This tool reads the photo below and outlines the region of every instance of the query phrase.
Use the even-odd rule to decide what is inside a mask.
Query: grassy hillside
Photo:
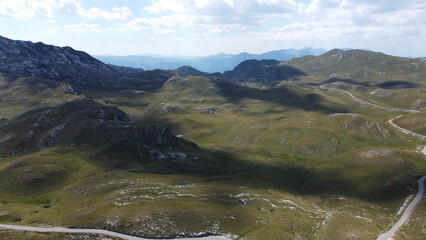
[[[426,63],[424,59],[413,59],[390,56],[382,53],[360,50],[346,50],[335,49],[319,56],[307,56],[290,60],[282,63],[288,65],[298,68],[311,76],[305,79],[315,81],[324,81],[334,77],[358,80],[363,82],[376,83],[399,80],[403,81],[422,82],[426,79]]]
[[[395,120],[395,123],[399,125],[400,126],[415,132],[426,136],[426,112],[422,112],[420,113],[414,114],[407,116],[405,116]]]
[[[68,240],[85,240],[89,239],[94,240],[111,239],[112,240],[121,240],[119,239],[112,238],[110,237],[106,238],[105,236],[92,235],[88,234],[67,234],[51,233],[47,233],[25,232],[19,232],[11,230],[4,230],[0,229],[0,236],[5,240],[23,239],[40,240],[55,240],[59,239]]]
[[[402,230],[398,231],[395,237],[395,240],[410,240],[421,239],[425,237],[426,231],[425,217],[426,209],[426,200],[424,197],[419,203],[416,208],[416,209],[410,217],[408,224],[404,225],[401,229]]]
[[[47,106],[53,106],[63,102],[70,101],[74,99],[81,99],[81,98],[73,87],[64,83],[58,83],[51,80],[36,78],[21,78],[13,82],[8,81],[5,77],[0,76],[0,97],[1,95],[0,104],[0,118],[4,119],[8,119],[19,114],[20,113],[33,108]]]
[[[393,215],[397,207],[403,200],[401,196],[408,194],[414,183],[413,177],[425,172],[426,167],[420,154],[411,152],[424,143],[416,139],[408,137],[389,126],[385,121],[399,114],[361,105],[343,94],[322,91],[315,87],[289,83],[273,88],[250,88],[200,77],[172,78],[159,91],[152,93],[133,92],[119,95],[100,93],[92,93],[98,101],[117,106],[129,113],[132,118],[144,124],[160,123],[170,128],[178,134],[204,147],[228,152],[237,159],[240,167],[237,175],[231,174],[233,180],[225,180],[221,185],[234,181],[242,181],[244,186],[259,195],[265,187],[275,191],[300,196],[307,201],[307,207],[319,198],[331,204],[327,211],[341,211],[333,206],[341,196],[353,205],[378,203],[386,205],[379,212]],[[294,224],[301,224],[306,227],[321,224],[325,225],[312,233],[318,240],[334,234],[338,240],[352,235],[365,239],[373,239],[390,224],[383,215],[373,217],[373,211],[368,210],[368,221],[355,218],[357,210],[344,208],[341,213],[329,218],[323,223],[317,222],[309,223],[302,220],[289,220]],[[276,222],[269,220],[267,225],[249,231],[247,237],[255,239],[272,229]],[[342,221],[347,222],[347,228],[334,227]],[[288,235],[278,235],[271,238],[278,238]],[[276,217],[288,216],[288,212]],[[380,104],[379,100],[368,99]],[[374,222],[374,226],[365,223]]]
[[[387,120],[400,114],[361,105],[346,95],[296,83],[283,83],[276,87],[249,87],[202,77],[174,78],[168,80],[159,90],[152,92],[129,90],[118,92],[93,91],[84,93],[93,97],[93,101],[81,100],[60,104],[83,96],[64,94],[56,84],[43,89],[47,101],[35,101],[31,107],[25,100],[2,105],[13,114],[6,114],[1,126],[2,157],[0,161],[0,222],[27,225],[101,228],[152,237],[202,233],[231,233],[246,239],[374,239],[397,219],[395,214],[406,196],[414,191],[415,177],[426,172],[426,164],[421,154],[414,151],[425,142],[404,135],[387,124]],[[160,126],[169,128],[179,141],[187,140],[197,143],[198,147],[151,146],[131,134],[139,131],[137,126]],[[65,121],[68,127],[59,132],[51,145],[44,147],[26,139],[27,134],[40,118],[43,131],[34,131],[38,139],[44,139]],[[21,94],[41,99],[33,85],[20,84],[15,86],[7,85],[0,93],[11,98]],[[368,92],[374,88],[358,89],[344,83],[342,86],[360,97],[388,106],[404,107],[402,103],[369,97]],[[121,116],[121,111],[100,104],[117,107],[133,120],[110,121],[109,116]],[[64,235],[18,234],[13,236],[37,239]],[[181,160],[174,152],[193,154],[194,158]],[[136,154],[150,155],[152,150],[157,158],[144,161]],[[37,107],[44,108],[16,116],[19,112]],[[2,238],[13,237],[9,231],[1,231]],[[113,114],[103,114],[104,121],[98,118],[99,111]],[[14,148],[25,143],[32,148]],[[164,160],[158,152],[170,154]],[[402,95],[406,90],[391,90]],[[124,139],[130,139],[123,144],[115,145]]]

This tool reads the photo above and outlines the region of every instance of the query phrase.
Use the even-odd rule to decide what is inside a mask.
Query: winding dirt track
[[[347,91],[339,89],[322,86],[320,86],[320,89],[326,89],[341,92],[346,94],[350,96],[354,101],[359,103],[362,104],[371,106],[377,108],[392,112],[399,112],[414,113],[418,113],[421,111],[410,109],[405,109],[393,108],[389,108],[377,105],[358,98],[356,97],[351,93]]]
[[[407,134],[421,139],[426,140],[426,136],[412,132],[413,131],[408,130],[396,125],[393,121],[403,116],[404,115],[400,115],[396,117],[389,120],[388,119],[388,123],[392,125],[392,126],[396,128],[400,131]],[[426,156],[426,146],[423,150],[423,152]]]
[[[86,234],[93,234],[102,235],[106,236],[119,238],[127,240],[153,240],[151,239],[133,236],[101,229],[74,229],[58,227],[34,227],[28,226],[12,225],[0,224],[0,228],[13,230],[24,231],[38,232],[49,233],[63,233]],[[229,240],[231,239],[221,236],[206,236],[208,237],[180,238],[178,240]]]
[[[422,198],[424,194],[424,183],[426,179],[425,175],[418,180],[419,190],[415,198],[414,199],[405,210],[401,217],[395,225],[387,232],[381,235],[377,240],[388,240],[392,239],[393,236],[404,223],[408,220],[409,216],[413,210],[414,208]]]
[[[394,235],[408,219],[410,215],[414,208],[422,198],[424,194],[424,183],[426,179],[426,176],[422,176],[418,181],[419,190],[416,196],[413,200],[408,206],[403,213],[400,218],[391,229],[387,232],[379,236],[378,240],[392,240]],[[345,93],[347,94],[356,102],[378,108],[393,112],[418,113],[420,111],[410,109],[406,109],[388,108],[371,103],[363,100],[356,97],[351,93],[347,91],[342,90],[323,86],[320,86],[321,89],[327,89]],[[404,133],[420,139],[426,140],[426,136],[413,132],[409,130],[396,125],[393,121],[403,116],[404,115],[400,115],[387,121],[388,123],[395,128]],[[426,157],[426,145],[421,151]]]

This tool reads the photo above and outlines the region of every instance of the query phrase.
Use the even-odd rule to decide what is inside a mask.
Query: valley
[[[7,64],[1,63],[0,92],[0,224],[37,227],[43,232],[52,227],[66,227],[75,232],[85,229],[107,230],[112,232],[97,232],[109,236],[114,232],[145,238],[207,237],[237,239],[376,239],[391,228],[400,217],[399,209],[407,197],[417,193],[417,179],[426,174],[424,122],[426,92],[424,60],[397,58],[368,51],[348,50],[333,50],[317,57],[307,56],[283,62],[254,60],[241,63],[234,70],[220,74],[207,74],[188,67],[171,70],[134,71],[113,68],[88,57],[89,63],[107,71],[89,75],[84,71],[76,73],[76,79],[62,70],[68,64],[85,70],[83,56],[67,49],[66,53],[81,60],[56,67],[57,74],[49,75],[51,71],[35,71],[32,56],[26,56],[27,69],[8,52]],[[424,229],[424,197],[414,209],[408,221],[396,232],[395,239],[421,239]],[[0,236],[4,239],[13,239],[15,235],[27,239],[75,239],[76,235],[63,233],[31,233],[1,229]],[[12,74],[4,70],[18,65],[22,68]],[[413,85],[401,87],[401,81],[409,80]],[[27,43],[21,46],[32,49],[32,45]],[[391,71],[395,66],[405,71]],[[90,239],[102,239],[90,234]]]

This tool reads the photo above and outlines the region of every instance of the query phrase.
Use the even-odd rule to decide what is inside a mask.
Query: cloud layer
[[[87,9],[83,8],[81,2],[74,0],[0,0],[0,15],[20,19],[29,19],[35,17],[42,17],[53,18],[60,13],[64,13],[70,15],[80,15],[89,18],[101,18],[113,20],[116,19],[126,19],[132,16],[131,10],[127,7],[114,7],[111,11],[107,11],[94,7]]]
[[[343,46],[375,48],[376,46],[384,48],[385,45],[394,46],[399,44],[403,47],[420,43],[426,39],[426,2],[419,0],[309,0],[302,1],[288,0],[177,0],[125,1],[129,6],[115,6],[123,2],[111,0],[104,0],[107,4],[92,5],[97,1],[84,2],[76,0],[0,0],[0,17],[19,20],[44,19],[53,25],[37,31],[41,34],[76,33],[111,34],[129,34],[147,36],[151,39],[166,37],[172,41],[204,44],[219,44],[225,42],[242,41],[241,47],[265,47],[265,43],[275,44],[279,42],[296,47],[303,45],[329,48]],[[65,22],[59,20],[65,16],[76,20]]]

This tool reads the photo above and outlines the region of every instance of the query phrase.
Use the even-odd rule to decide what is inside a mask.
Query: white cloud
[[[201,21],[197,23],[212,25],[235,25],[248,26],[260,24],[273,15],[289,13],[294,11],[298,8],[298,4],[293,0],[218,0],[213,1],[203,0],[154,0],[152,5],[144,8],[146,10],[153,13],[160,14],[194,16],[194,20]],[[197,25],[195,21],[192,25]]]
[[[283,17],[288,17],[287,13],[297,10],[298,4],[293,0],[213,0],[153,0],[150,5],[143,8],[152,15],[153,13],[155,17],[137,17],[127,23],[121,25],[115,30],[134,31],[150,31],[156,33],[171,33],[179,30],[192,31],[201,31],[203,35],[208,34],[225,34],[233,30],[244,29],[260,25],[272,17],[280,16]]]
[[[216,49],[220,51],[239,49],[246,51],[261,51],[256,49],[271,50],[272,46],[285,47],[297,47],[312,46],[328,48],[341,47],[366,47],[372,49],[376,46],[383,47],[394,44],[391,49],[401,48],[396,43],[410,47],[410,43],[420,50],[426,38],[426,2],[422,0],[308,0],[301,1],[293,0],[152,0],[146,1],[134,0],[128,1],[130,8],[122,6],[107,9],[100,6],[99,1],[65,0],[0,0],[0,16],[7,16],[11,18],[26,19],[35,18],[35,22],[45,23],[51,22],[58,27],[43,30],[40,34],[103,32],[109,34],[126,34],[141,37],[147,41],[152,38],[159,39],[155,34],[171,34],[166,37],[176,43],[184,42],[188,43],[187,49],[198,46],[203,52],[206,46],[217,44]],[[62,22],[63,18],[55,18],[60,15],[76,16],[74,24],[68,24],[71,18],[66,18],[66,23]],[[98,19],[121,20],[119,21],[102,21]],[[152,39],[152,45],[161,44]],[[108,4],[121,2],[109,0]],[[91,23],[102,23],[102,26]],[[161,42],[168,41],[163,37]],[[169,46],[161,46],[163,50]]]
[[[37,1],[15,0],[0,0],[0,15],[13,17],[19,19],[25,19],[33,17],[37,15],[48,17],[52,17],[53,15],[52,3],[55,3],[52,1]]]
[[[98,24],[90,24],[84,23],[80,23],[78,24],[72,24],[64,25],[63,28],[65,33],[74,33],[93,32],[103,32],[104,30],[102,26]]]
[[[136,18],[129,22],[125,23],[121,25],[117,28],[112,28],[109,30],[133,31],[149,31],[155,33],[162,33],[162,34],[175,32],[175,27],[178,26],[184,28],[189,25],[193,21],[191,16],[183,15],[169,15],[169,16],[146,18]]]
[[[111,11],[107,11],[94,7],[86,10],[78,0],[31,0],[0,0],[0,16],[7,16],[19,19],[29,19],[38,16],[50,18],[54,18],[55,14],[59,12],[71,15],[78,15],[89,18],[102,18],[111,20],[116,19],[127,19],[133,15],[130,9],[126,7],[114,7]]]
[[[89,18],[101,18],[113,20],[114,19],[127,19],[130,17],[132,17],[132,13],[130,9],[126,7],[114,7],[111,12],[106,11],[95,7],[93,7],[88,10],[80,9],[79,13],[84,16],[88,17]]]
[[[56,26],[50,27],[52,28],[47,28],[34,34],[35,35],[39,35],[46,36],[50,35],[67,34],[79,34],[88,32],[93,33],[101,33],[107,31],[107,29],[104,29],[101,25],[97,24],[92,24],[81,22],[82,23],[74,24],[67,24],[60,27]]]
[[[182,13],[186,11],[184,4],[177,0],[157,0],[150,6],[145,7],[144,9],[154,13],[171,12],[178,13]]]
[[[318,43],[323,47],[333,48],[339,46],[348,46],[365,47],[372,45],[383,47],[388,44],[403,43],[403,39],[410,37],[412,41],[418,42],[423,39],[426,31],[424,27],[426,23],[426,4],[419,1],[400,1],[388,0],[393,4],[404,6],[403,8],[395,7],[382,1],[375,2],[364,0],[312,0],[310,3],[303,5],[299,8],[299,13],[303,17],[295,19],[291,22],[265,32],[258,32],[252,33],[252,37],[258,39],[263,39],[263,41],[280,41],[294,44],[298,41],[302,44],[308,44],[312,42]]]

